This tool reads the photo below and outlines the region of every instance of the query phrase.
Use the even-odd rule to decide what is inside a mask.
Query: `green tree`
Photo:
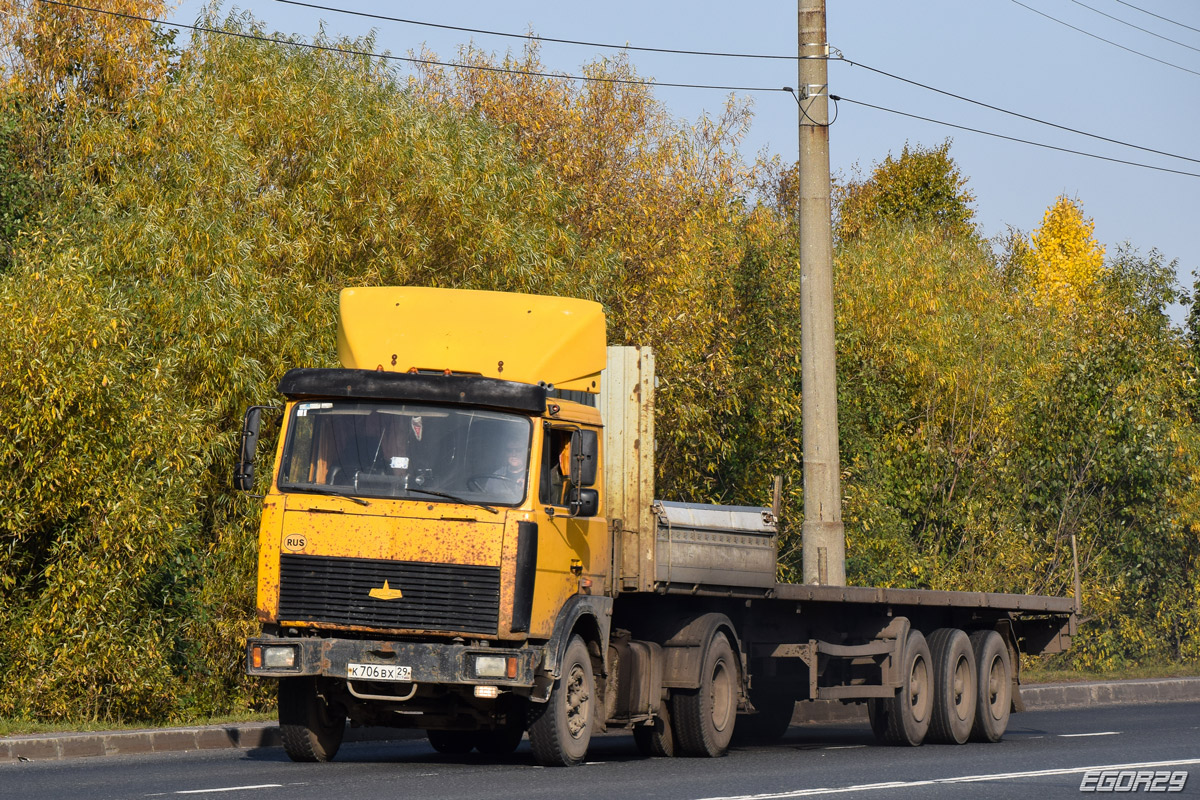
[[[966,188],[967,181],[950,155],[950,139],[933,148],[905,145],[899,157],[888,156],[873,169],[870,178],[856,178],[835,186],[835,234],[840,240],[854,239],[884,226],[909,225],[924,229],[937,229],[949,235],[973,235],[974,197]]]

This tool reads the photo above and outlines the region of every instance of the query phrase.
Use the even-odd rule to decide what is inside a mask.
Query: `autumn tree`
[[[854,239],[885,226],[908,225],[924,229],[935,229],[949,235],[972,234],[974,197],[966,188],[966,180],[949,154],[951,142],[947,140],[933,148],[905,145],[898,157],[888,156],[872,170],[869,178],[856,177],[835,186],[835,235],[841,239]]]
[[[1065,196],[1061,196],[1045,212],[1041,226],[1032,233],[1030,249],[1026,252],[1023,266],[1026,271],[1026,291],[1040,304],[1068,311],[1089,298],[1104,267],[1105,248],[1094,239],[1094,222],[1084,217],[1081,204]]]
[[[168,8],[165,0],[96,0],[86,9],[35,0],[0,0],[0,57],[10,89],[16,88],[39,98],[48,106],[57,107],[72,100],[112,108],[126,102],[133,94],[159,81],[167,65],[169,36],[156,29],[149,19],[160,18]]]

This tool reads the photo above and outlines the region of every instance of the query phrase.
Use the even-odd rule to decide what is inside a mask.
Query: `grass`
[[[1022,684],[1037,683],[1059,683],[1190,677],[1200,677],[1200,663],[1152,663],[1128,667],[1118,670],[1071,670],[1044,666],[1035,662],[1026,662],[1022,664],[1021,679]]]
[[[252,722],[273,722],[276,718],[274,713],[242,712],[227,715],[170,721],[157,724],[149,722],[127,723],[99,720],[64,721],[48,722],[24,719],[0,718],[0,737],[22,735],[107,731],[122,731],[161,727],[186,727],[204,725],[234,724]]]

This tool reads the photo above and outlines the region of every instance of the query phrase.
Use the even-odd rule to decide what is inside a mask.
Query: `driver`
[[[514,437],[505,441],[502,449],[503,461],[486,482],[485,491],[507,502],[516,502],[524,497],[527,474],[528,442],[524,437]]]

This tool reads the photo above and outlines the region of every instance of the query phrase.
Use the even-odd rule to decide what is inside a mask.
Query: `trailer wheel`
[[[951,744],[963,744],[967,742],[975,721],[978,692],[976,663],[971,642],[962,630],[951,628],[940,628],[931,633],[928,642],[931,650],[934,680],[933,711],[928,738],[932,742]]]
[[[285,751],[291,760],[298,762],[325,762],[333,759],[343,740],[346,718],[344,712],[329,705],[323,697],[318,694],[315,677],[294,677],[280,679],[278,690],[278,713],[281,737]]]
[[[873,732],[880,741],[890,744],[917,746],[922,743],[929,728],[932,708],[933,680],[930,651],[924,636],[919,631],[911,630],[907,637],[900,665],[902,681],[894,696],[889,698],[873,698],[868,701],[868,711]]]
[[[595,710],[595,686],[590,656],[583,639],[576,635],[572,637],[566,649],[559,676],[546,703],[531,705],[530,714],[529,737],[535,759],[541,766],[573,766],[583,762],[590,742]]]
[[[646,756],[655,757],[675,757],[677,750],[675,735],[668,705],[665,701],[660,706],[653,724],[633,728],[634,741],[640,753]]]
[[[693,756],[718,757],[725,753],[731,740],[737,715],[738,695],[738,665],[728,638],[719,630],[708,643],[701,671],[701,684],[698,690],[676,690],[671,693],[671,711],[681,749],[684,754]]]
[[[1001,636],[995,630],[982,630],[971,633],[970,640],[976,661],[978,677],[977,682],[978,698],[973,727],[969,738],[975,741],[998,742],[1005,733],[1011,712],[1011,688],[1012,672],[1009,652]]]
[[[464,755],[470,752],[475,746],[475,732],[466,731],[431,729],[426,731],[428,740],[433,749],[439,753],[447,755]]]

